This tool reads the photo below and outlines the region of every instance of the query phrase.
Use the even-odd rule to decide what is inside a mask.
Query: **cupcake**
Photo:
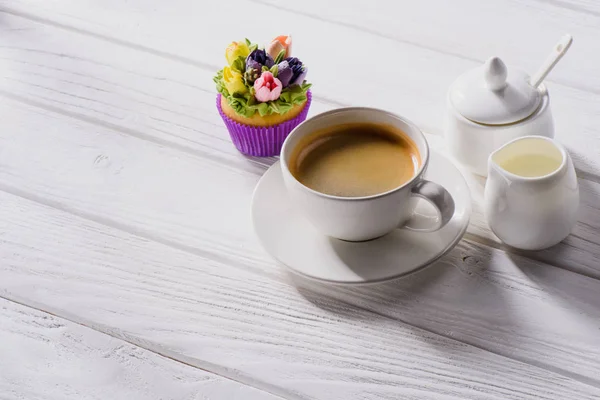
[[[284,140],[295,127],[306,119],[311,100],[310,85],[305,80],[307,69],[299,59],[291,55],[291,36],[279,36],[264,48],[260,48],[248,40],[241,42],[232,42],[227,48],[225,53],[228,65],[218,72],[214,78],[218,92],[216,105],[234,144],[239,151],[245,154],[255,156],[272,156],[279,155]]]

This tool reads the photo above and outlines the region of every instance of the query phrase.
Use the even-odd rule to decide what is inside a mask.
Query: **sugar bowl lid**
[[[539,90],[531,85],[529,81],[529,75],[523,71],[515,69],[508,71],[506,66],[500,58],[492,57],[484,65],[467,72],[459,77],[451,87],[449,96],[451,102],[458,112],[468,119],[481,124],[496,125],[508,124],[520,121],[528,117],[536,111],[541,101],[541,95]]]

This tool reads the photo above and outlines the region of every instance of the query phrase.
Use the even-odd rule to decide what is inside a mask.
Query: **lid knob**
[[[492,57],[481,66],[467,72],[457,78],[450,88],[449,99],[458,112],[467,119],[479,123],[489,125],[503,125],[518,122],[530,116],[537,110],[542,98],[542,92],[529,84],[529,77],[524,71],[512,68],[509,72],[507,67],[499,57]]]
[[[497,57],[492,57],[485,62],[484,69],[484,77],[487,85],[490,90],[497,91],[502,89],[506,87],[507,85],[506,81],[507,77],[507,67],[501,59]]]

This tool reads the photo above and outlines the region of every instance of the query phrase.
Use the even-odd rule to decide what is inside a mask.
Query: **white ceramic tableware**
[[[538,72],[530,79],[527,73],[518,69],[508,69],[500,58],[492,57],[482,66],[469,71],[457,78],[448,91],[445,133],[449,149],[454,158],[463,164],[472,172],[483,176],[487,176],[487,161],[490,154],[503,145],[516,138],[531,135],[554,137],[554,126],[547,88],[541,82],[569,48],[572,42],[572,37],[566,34],[553,49],[552,53],[544,63]]]
[[[533,74],[530,80],[530,84],[534,87],[537,88],[546,77],[565,54],[570,47],[573,41],[572,36],[567,34],[563,36],[559,42],[555,45],[552,51],[537,72]]]
[[[467,73],[457,79],[450,89],[448,94],[445,133],[450,153],[474,174],[487,176],[487,160],[490,154],[504,144],[516,138],[536,134],[554,137],[554,126],[549,101],[549,95],[544,84],[535,90],[528,82],[529,76],[523,71],[515,69],[509,71],[499,58],[495,57],[486,62],[483,66]]]
[[[491,229],[503,242],[513,247],[526,250],[538,250],[550,247],[558,243],[568,236],[576,222],[579,203],[578,183],[572,160],[564,148],[554,140],[539,136],[529,136],[511,141],[495,152],[489,158],[489,173],[485,188],[485,199],[484,206],[486,218]],[[549,162],[548,170],[543,175],[535,176],[535,170],[544,164],[544,160]],[[545,157],[529,163],[515,162],[520,157],[540,157]],[[506,170],[515,164],[521,172],[516,173]]]
[[[451,195],[439,184],[423,179],[429,160],[429,149],[425,137],[418,127],[409,121],[392,113],[378,109],[359,107],[337,109],[323,113],[305,121],[293,130],[284,142],[281,153],[281,165],[284,181],[291,200],[314,226],[325,235],[349,241],[364,241],[382,236],[405,224],[407,229],[424,229],[428,231],[440,229],[451,219],[454,212],[454,202]],[[324,194],[313,190],[305,186],[296,179],[289,170],[289,159],[294,148],[304,137],[316,131],[339,125],[360,122],[367,122],[394,126],[406,134],[416,145],[421,157],[421,167],[410,181],[399,187],[384,193],[362,197],[341,197]],[[411,197],[418,197],[429,201],[438,212],[440,223],[431,228],[417,228],[410,221],[414,206]]]
[[[450,193],[455,202],[455,214],[444,227],[434,232],[425,233],[404,229],[398,229],[378,239],[364,242],[349,242],[331,238],[320,233],[291,202],[283,180],[281,167],[277,162],[263,175],[255,190],[252,202],[252,216],[254,228],[259,240],[268,253],[295,273],[309,278],[330,283],[347,284],[359,284],[376,283],[401,277],[425,267],[441,257],[453,248],[463,236],[467,228],[471,211],[471,202],[469,189],[462,175],[450,161],[432,150],[428,169],[423,178],[441,183]],[[427,202],[417,198],[416,211],[424,219],[438,217]]]

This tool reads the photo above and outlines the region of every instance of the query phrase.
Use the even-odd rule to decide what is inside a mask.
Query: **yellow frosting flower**
[[[243,41],[241,42],[233,42],[227,47],[225,55],[228,63],[231,66],[236,59],[241,56],[245,59],[250,53],[248,45]]]
[[[223,72],[223,79],[224,85],[227,90],[230,94],[239,93],[243,94],[247,92],[247,88],[244,84],[242,77],[242,74],[234,70],[229,67],[224,67]]]

